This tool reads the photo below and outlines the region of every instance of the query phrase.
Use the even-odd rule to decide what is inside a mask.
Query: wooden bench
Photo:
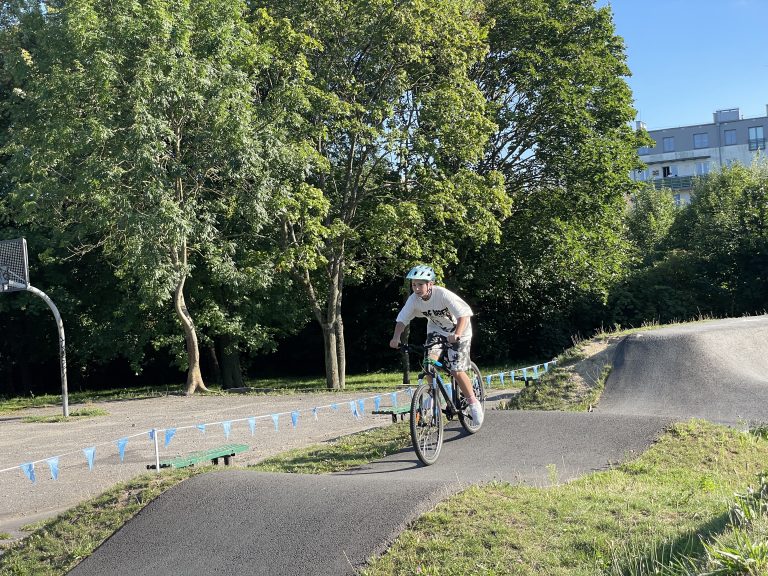
[[[405,406],[391,407],[383,407],[379,410],[372,411],[372,414],[377,415],[391,415],[393,423],[397,423],[397,416],[399,415],[402,421],[405,415],[410,413],[410,404]]]
[[[209,461],[214,465],[218,465],[219,459],[223,458],[225,465],[229,465],[232,458],[237,454],[248,450],[249,446],[245,444],[228,444],[213,448],[194,452],[166,460],[160,460],[160,468],[180,468],[189,467],[201,462]],[[156,469],[156,464],[149,464],[146,469]]]

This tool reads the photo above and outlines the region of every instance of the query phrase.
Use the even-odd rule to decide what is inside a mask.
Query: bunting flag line
[[[326,407],[338,413],[340,405],[337,401],[328,405],[294,410],[290,412],[277,413],[261,416],[252,416],[220,422],[195,424],[188,426],[169,428],[153,428],[136,434],[82,449],[87,461],[88,468],[92,471],[95,465],[95,452],[97,446],[116,443],[120,464],[125,462],[125,450],[129,438],[147,434],[150,440],[156,441],[158,432],[164,432],[165,448],[177,436],[179,431],[186,429],[196,429],[205,435],[207,426],[220,424],[228,440],[232,431],[232,423],[240,421],[247,422],[251,435],[255,436],[258,418],[272,418],[275,432],[279,432],[279,419],[282,414],[290,416],[292,427],[296,428],[302,414],[311,411],[314,420],[318,420],[320,411]],[[35,463],[46,462],[50,470],[52,479],[57,480],[60,472],[60,457],[78,453],[74,452],[27,463],[5,469],[0,469],[0,473],[20,468],[31,482],[36,483]],[[365,415],[367,401],[372,399],[375,411],[379,411],[381,407],[382,394],[351,400],[348,403],[352,417],[362,419]],[[521,372],[526,379],[532,370],[534,378],[538,378],[542,372],[546,372],[557,362],[553,360],[544,364],[509,371],[509,376],[514,383],[516,370]],[[397,408],[402,402],[400,394],[407,394],[409,403],[413,396],[415,388],[411,386],[388,393],[392,406]],[[505,376],[504,372],[497,374],[489,374],[484,378],[489,387],[497,376],[503,384]]]

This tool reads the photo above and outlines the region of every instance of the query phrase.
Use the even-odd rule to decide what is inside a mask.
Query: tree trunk
[[[222,387],[225,389],[242,388],[244,385],[241,366],[239,358],[239,352],[236,346],[233,346],[233,342],[230,336],[225,335],[217,339],[217,343],[219,347],[219,354],[221,358],[222,380]]]
[[[337,333],[334,325],[329,323],[323,323],[322,326],[324,341],[325,357],[326,381],[328,389],[340,389],[340,384],[338,360],[338,354]]]
[[[205,379],[214,381],[221,387],[223,387],[222,380],[222,374],[217,352],[216,348],[216,344],[215,342],[205,347],[208,358],[207,364],[209,369],[203,371]]]
[[[342,317],[340,311],[336,320],[336,334],[337,350],[336,350],[339,373],[339,389],[345,389],[346,358],[345,355],[345,341]]]
[[[185,279],[182,275],[177,285],[174,296],[174,307],[184,329],[188,362],[188,370],[185,394],[191,395],[198,389],[205,391],[209,390],[205,387],[200,368],[200,357],[198,340],[194,324],[186,305],[183,293]]]
[[[403,383],[405,385],[410,384],[410,356],[407,352],[403,351],[402,354]],[[401,344],[405,345],[408,343],[410,330],[410,325],[407,325],[403,331],[401,335],[400,340]]]

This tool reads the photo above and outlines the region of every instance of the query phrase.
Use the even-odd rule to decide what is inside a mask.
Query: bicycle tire
[[[474,434],[480,430],[482,424],[475,424],[470,416],[465,413],[467,406],[464,396],[456,382],[452,383],[456,388],[459,400],[459,421],[467,433]],[[481,403],[484,411],[485,405],[486,395],[483,377],[479,369],[476,364],[472,361],[471,370],[467,372],[473,386],[473,390],[476,397]]]
[[[430,385],[425,382],[417,387],[412,398],[410,416],[410,427],[412,443],[418,458],[424,465],[431,465],[438,459],[443,443],[444,424],[440,404],[434,402],[433,391]]]

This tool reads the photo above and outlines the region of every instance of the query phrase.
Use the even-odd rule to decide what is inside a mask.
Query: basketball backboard
[[[7,240],[0,241],[0,292],[4,292],[20,290],[26,290],[29,283],[28,261],[26,240],[22,238]]]

